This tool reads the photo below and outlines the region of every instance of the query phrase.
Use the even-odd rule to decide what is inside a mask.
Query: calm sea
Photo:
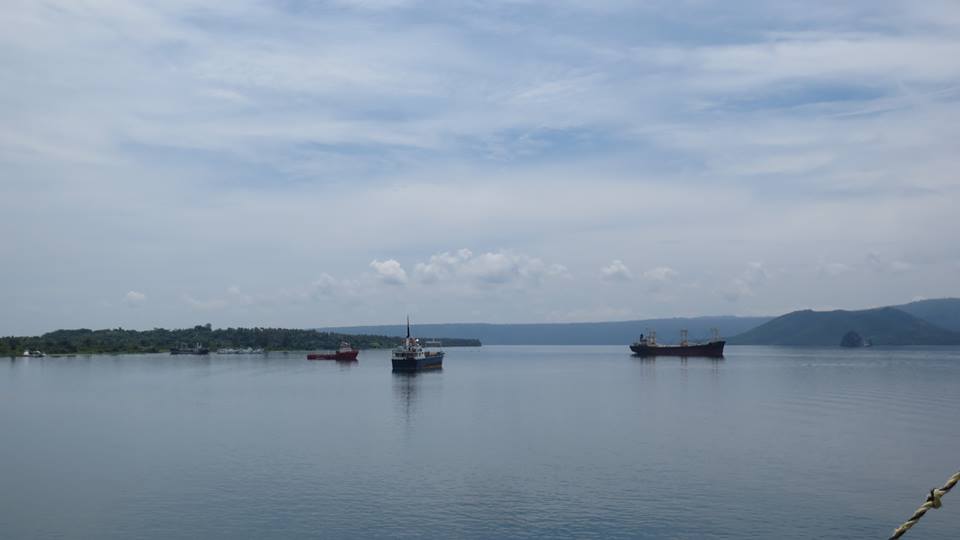
[[[636,359],[622,347],[490,346],[476,349],[449,349],[443,371],[412,376],[391,374],[387,351],[363,351],[357,363],[309,362],[301,355],[178,357],[155,355],[0,360],[0,538],[628,538],[884,538],[960,465],[960,351],[940,349],[817,349],[730,347],[726,359]],[[943,508],[929,513],[905,538],[955,539],[960,533],[960,492],[945,496]]]

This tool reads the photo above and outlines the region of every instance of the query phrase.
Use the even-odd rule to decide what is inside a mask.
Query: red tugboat
[[[307,355],[307,360],[327,360],[350,361],[356,360],[359,352],[359,350],[353,349],[349,343],[344,341],[340,343],[338,350],[332,353],[311,353]]]
[[[713,337],[708,341],[700,343],[690,343],[687,339],[687,330],[681,330],[681,342],[677,345],[664,345],[656,343],[656,332],[651,332],[645,338],[642,334],[639,340],[629,347],[635,355],[647,357],[663,356],[698,357],[707,357],[722,358],[725,341],[720,339],[718,330],[713,329]]]

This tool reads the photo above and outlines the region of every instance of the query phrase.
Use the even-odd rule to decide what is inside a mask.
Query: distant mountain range
[[[909,313],[908,310],[929,314],[935,320],[949,322],[955,313],[946,310],[946,305],[909,305],[854,311],[841,310],[821,312],[806,310],[793,312],[774,319],[730,339],[728,343],[736,345],[769,345],[838,346],[847,332],[854,332],[873,345],[960,345],[960,333],[952,331]],[[949,300],[955,309],[960,313],[960,300]]]
[[[960,345],[960,299],[949,298],[918,301],[902,305],[855,311],[797,311],[778,317],[744,317],[726,316],[654,319],[614,322],[519,324],[455,323],[445,324],[416,324],[413,332],[419,336],[446,336],[477,339],[488,345],[519,344],[542,345],[597,345],[606,344],[625,345],[631,343],[642,333],[656,331],[662,343],[678,341],[680,329],[688,329],[691,341],[709,336],[711,328],[718,328],[731,345],[779,345],[838,346],[845,333],[855,332],[874,345]],[[406,334],[404,325],[380,325],[327,328],[319,330],[353,335],[364,334],[399,336]]]
[[[946,298],[944,299],[937,299],[923,300],[893,307],[945,329],[955,332],[960,332],[960,299],[956,298]]]

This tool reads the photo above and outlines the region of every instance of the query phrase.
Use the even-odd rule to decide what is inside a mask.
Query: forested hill
[[[924,320],[936,326],[955,332],[960,332],[960,299],[956,298],[937,299],[921,300],[898,306],[892,306],[916,317]]]
[[[199,343],[213,350],[224,347],[237,348],[262,348],[266,350],[316,350],[335,349],[341,341],[349,341],[355,348],[393,348],[401,342],[397,336],[371,335],[350,335],[312,330],[272,328],[238,328],[212,329],[209,324],[186,329],[155,329],[146,331],[126,330],[121,328],[100,330],[79,329],[73,330],[59,330],[35,337],[0,337],[0,356],[19,356],[26,350],[39,350],[49,354],[99,353],[137,353],[164,352],[182,343],[191,345]],[[445,346],[479,346],[480,342],[475,339],[441,338]]]
[[[952,332],[893,307],[853,311],[840,310],[823,312],[808,310],[793,312],[779,317],[730,339],[728,343],[736,345],[771,345],[838,346],[847,332],[855,332],[874,345],[960,345],[960,333]]]
[[[612,322],[578,323],[502,324],[474,323],[417,324],[412,327],[415,335],[451,335],[478,339],[488,345],[520,344],[525,345],[622,345],[631,343],[642,333],[656,331],[663,342],[678,341],[680,329],[687,329],[691,339],[710,336],[710,328],[716,328],[725,336],[735,335],[768,321],[771,317],[708,316],[706,317],[654,319]],[[404,325],[383,325],[325,328],[320,330],[350,334],[377,334],[397,336],[405,335],[406,330]]]

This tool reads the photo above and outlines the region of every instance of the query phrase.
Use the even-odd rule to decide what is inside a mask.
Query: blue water
[[[0,360],[0,538],[651,538],[884,538],[922,502],[926,492],[960,468],[960,349],[801,349],[731,346],[725,360],[632,359],[622,347],[489,346],[477,349],[449,349],[443,371],[412,376],[392,375],[387,351],[363,351],[358,363],[309,362],[301,355],[178,357],[152,355]],[[943,509],[930,512],[906,538],[956,538],[960,529],[960,492],[945,496]]]

